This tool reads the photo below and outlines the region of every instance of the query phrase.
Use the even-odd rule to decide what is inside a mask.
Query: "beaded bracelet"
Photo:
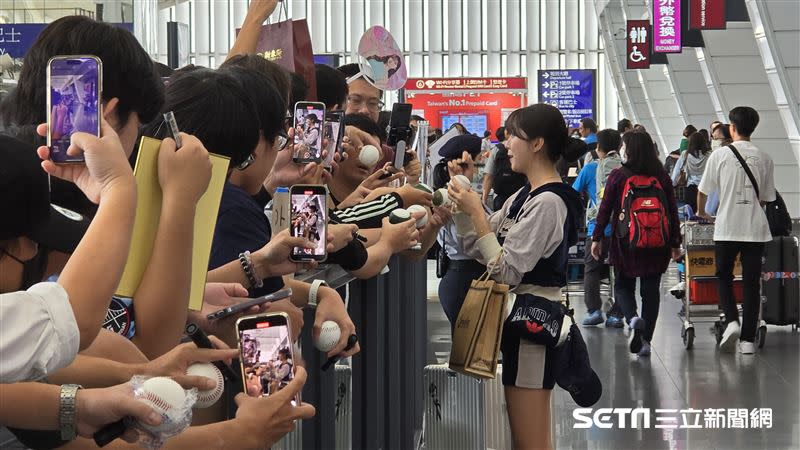
[[[249,251],[245,251],[239,255],[240,264],[242,265],[242,268],[252,288],[259,288],[263,287],[263,280],[256,276],[253,264],[250,255],[251,255]]]

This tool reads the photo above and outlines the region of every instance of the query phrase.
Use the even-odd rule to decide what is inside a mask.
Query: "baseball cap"
[[[39,158],[33,146],[7,136],[0,136],[0,210],[4,219],[0,222],[0,240],[9,240],[24,236],[49,249],[67,253],[73,252],[88,228],[89,220],[77,213],[50,203],[49,181],[47,173],[42,170]]]
[[[587,348],[577,325],[573,323],[570,328],[567,338],[563,344],[555,349],[557,353],[555,363],[555,379],[559,386],[569,392],[575,402],[582,407],[589,407],[597,403],[602,394],[602,384],[596,373],[591,367]]]
[[[438,152],[440,156],[445,159],[451,159],[460,158],[465,150],[473,157],[477,156],[481,152],[482,139],[477,136],[469,134],[455,136],[447,141]]]

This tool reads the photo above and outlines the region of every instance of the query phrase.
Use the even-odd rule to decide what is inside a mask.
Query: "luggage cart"
[[[695,329],[693,319],[715,319],[701,322],[713,322],[710,331],[715,337],[717,344],[721,341],[725,326],[725,318],[719,307],[719,303],[716,297],[716,283],[713,240],[714,224],[688,221],[681,225],[685,252],[683,273],[679,272],[680,278],[685,284],[683,296],[684,309],[678,315],[682,322],[681,336],[686,350],[692,349],[695,336]],[[763,347],[766,338],[767,326],[761,315],[761,306],[759,306],[758,329],[756,335],[756,344],[759,348]],[[737,293],[737,285],[741,287],[741,266],[739,262],[734,268],[734,294],[737,299],[737,303],[741,303],[741,297]]]

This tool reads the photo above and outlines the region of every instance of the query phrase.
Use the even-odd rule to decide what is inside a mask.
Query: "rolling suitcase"
[[[800,324],[800,279],[797,274],[800,269],[800,261],[798,253],[798,238],[793,236],[787,237],[777,237],[765,244],[765,248],[762,267],[762,318],[767,324],[776,325],[795,325]]]
[[[335,379],[337,392],[336,396],[335,411],[335,450],[351,450],[352,446],[352,393],[351,388],[352,368],[349,366],[338,364],[335,367]],[[271,448],[273,450],[301,450],[304,448],[303,443],[303,421],[297,421],[295,429],[286,435]]]
[[[337,391],[335,409],[335,436],[337,450],[350,450],[352,446],[352,367],[345,365],[335,365],[335,378]]]
[[[428,365],[424,370],[424,384],[427,390],[424,420],[424,448],[428,450],[511,450],[513,446],[506,411],[502,384],[500,380],[502,366],[498,365],[498,377],[490,380],[482,380],[455,372],[444,365]]]

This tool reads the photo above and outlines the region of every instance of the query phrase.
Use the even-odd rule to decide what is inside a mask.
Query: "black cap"
[[[438,151],[440,156],[445,159],[451,159],[460,158],[465,150],[473,157],[473,158],[479,154],[481,150],[482,139],[477,136],[469,134],[464,135],[459,135],[452,138],[442,146],[442,148]]]
[[[50,204],[49,182],[48,176],[41,167],[41,161],[36,153],[35,147],[7,136],[0,136],[0,208],[3,218],[0,222],[0,241],[26,237],[49,249],[67,253],[73,252],[85,233],[89,221],[78,213]]]
[[[597,403],[602,394],[602,384],[596,373],[591,367],[587,348],[577,325],[573,323],[570,328],[569,334],[565,342],[554,350],[557,351],[554,374],[558,385],[569,392],[575,402],[582,407],[589,407]]]

